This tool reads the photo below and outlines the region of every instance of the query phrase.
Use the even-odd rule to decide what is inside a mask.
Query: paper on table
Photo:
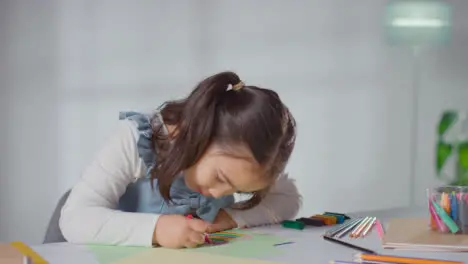
[[[281,254],[281,248],[275,247],[275,244],[284,242],[288,240],[286,240],[277,236],[266,234],[250,234],[246,232],[248,236],[233,240],[226,244],[217,246],[207,246],[198,248],[190,249],[184,249],[184,251],[190,251],[203,252],[213,254],[242,258],[255,258],[274,255],[275,254]],[[238,232],[237,230],[234,232]]]
[[[283,238],[270,234],[258,234],[248,230],[230,230],[229,232],[244,234],[241,238],[229,241],[229,243],[223,245],[209,246],[209,245],[192,249],[181,249],[177,251],[190,252],[206,253],[210,254],[241,258],[257,258],[271,256],[275,254],[281,254],[283,249],[274,246],[275,244],[287,241]],[[105,245],[89,245],[87,246],[101,264],[112,264],[124,258],[135,256],[140,253],[144,253],[155,250],[150,248],[142,247],[105,246]]]
[[[243,263],[260,264],[278,264],[278,262],[265,261],[261,260],[249,259],[248,260],[244,259],[225,256],[203,253],[192,251],[176,250],[161,248],[155,248],[120,260],[114,263],[117,264],[136,264],[134,263],[143,264],[166,263],[182,264],[191,263],[216,264],[222,263],[225,264],[239,264]]]
[[[143,247],[139,247],[117,246],[95,245],[87,245],[87,247],[93,254],[97,260],[101,264],[112,264],[121,259],[132,256],[136,255],[145,251],[151,250],[151,248]]]

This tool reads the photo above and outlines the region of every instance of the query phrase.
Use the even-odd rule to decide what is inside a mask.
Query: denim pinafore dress
[[[160,116],[153,118],[146,114],[134,112],[121,112],[120,119],[125,119],[133,121],[138,132],[137,139],[137,147],[139,156],[143,161],[147,168],[146,175],[128,186],[124,195],[120,198],[118,209],[123,211],[130,212],[152,213],[159,214],[179,214],[184,215],[194,213],[199,217],[205,221],[212,222],[221,208],[230,207],[234,202],[234,197],[231,195],[218,198],[207,197],[190,189],[186,186],[183,173],[181,173],[174,179],[170,191],[172,202],[167,202],[162,198],[157,185],[157,179],[153,180],[154,189],[151,187],[150,174],[156,163],[156,153],[151,142],[152,134],[152,126],[162,124],[162,120]]]

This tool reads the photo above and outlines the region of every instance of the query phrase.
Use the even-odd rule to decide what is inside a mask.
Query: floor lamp
[[[423,51],[430,47],[435,46],[445,45],[449,43],[451,39],[451,33],[452,19],[451,6],[442,1],[430,0],[392,0],[387,3],[384,19],[384,23],[387,41],[390,45],[409,48],[412,50],[412,80],[411,93],[413,106],[411,117],[411,149],[410,192],[411,196],[410,201],[411,206],[415,206],[416,174],[417,140],[418,132],[419,97],[420,87],[421,56]]]

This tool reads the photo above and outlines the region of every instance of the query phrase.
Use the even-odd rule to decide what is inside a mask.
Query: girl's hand
[[[213,222],[213,223],[208,226],[207,232],[212,233],[218,232],[220,231],[232,229],[237,227],[237,224],[225,210],[221,209]]]
[[[182,215],[161,215],[158,220],[156,226],[153,236],[153,242],[161,246],[169,248],[194,248],[201,244],[204,244],[204,233],[207,232],[208,225],[205,221],[198,219],[188,219]]]

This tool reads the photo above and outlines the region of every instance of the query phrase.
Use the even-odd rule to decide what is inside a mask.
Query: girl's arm
[[[62,232],[67,241],[74,243],[99,243],[115,245],[142,246],[151,246],[154,231],[158,216],[154,214],[130,213],[116,210],[119,199],[124,193],[128,185],[142,175],[145,167],[138,155],[136,140],[135,128],[131,121],[124,120],[119,122],[117,133],[113,135],[107,143],[101,150],[93,162],[85,171],[78,183],[74,186],[66,203],[62,209],[59,223]]]
[[[298,212],[302,204],[302,199],[293,180],[289,179],[287,174],[283,174],[278,179],[270,191],[260,203],[260,204],[248,210],[225,209],[227,212],[237,224],[238,227],[249,227],[267,224],[274,224],[289,219],[294,218]]]

